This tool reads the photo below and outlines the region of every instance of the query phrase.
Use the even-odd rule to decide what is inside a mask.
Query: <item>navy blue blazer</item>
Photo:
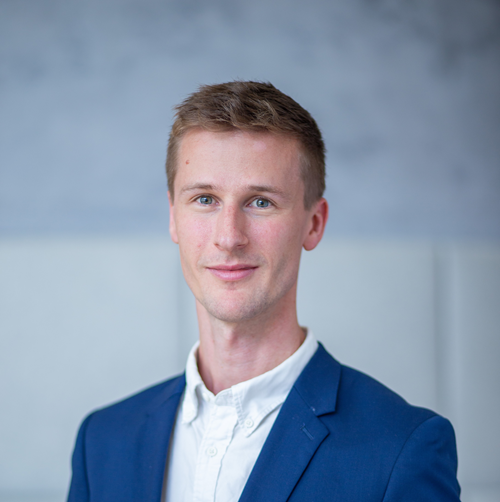
[[[349,502],[444,502],[459,501],[460,488],[456,479],[457,459],[453,428],[447,420],[429,410],[411,406],[400,397],[367,375],[339,364],[321,346],[300,375],[283,405],[258,458],[240,498],[240,502],[328,501]],[[90,414],[82,424],[77,438],[72,461],[73,473],[68,502],[160,502],[169,442],[185,381],[183,375],[148,389],[123,401]]]

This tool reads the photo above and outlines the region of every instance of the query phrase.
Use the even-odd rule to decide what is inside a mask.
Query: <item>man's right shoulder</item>
[[[184,374],[150,387],[120,401],[90,413],[83,422],[78,433],[73,454],[72,464],[73,476],[68,497],[68,501],[111,500],[151,500],[151,497],[138,498],[134,493],[142,491],[134,482],[143,478],[137,473],[142,472],[151,484],[142,489],[147,492],[158,488],[161,492],[161,484],[168,441],[185,384]],[[151,481],[151,457],[158,459],[157,466],[163,464],[156,473],[156,477]],[[90,498],[90,491],[95,493]]]
[[[185,382],[185,375],[181,374],[170,379],[151,386],[121,400],[91,412],[85,419],[84,424],[91,423],[93,427],[111,426],[115,428],[121,428],[121,426],[132,426],[143,420],[145,416],[153,411],[167,401],[173,398],[179,399],[184,390]]]

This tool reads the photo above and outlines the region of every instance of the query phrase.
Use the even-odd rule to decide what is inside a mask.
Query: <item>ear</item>
[[[303,246],[306,251],[309,251],[315,248],[321,240],[323,235],[328,218],[329,209],[326,199],[322,198],[311,208],[309,219],[308,231],[303,242]]]
[[[174,206],[170,192],[169,191],[167,192],[169,203],[169,229],[172,241],[177,244],[178,244],[178,239],[176,225],[174,215]]]

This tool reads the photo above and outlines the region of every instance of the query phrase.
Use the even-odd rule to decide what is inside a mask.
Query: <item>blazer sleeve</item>
[[[460,502],[460,487],[457,480],[457,458],[455,437],[453,429],[449,421],[439,416],[433,416],[425,421],[413,431],[402,449],[391,474],[383,502],[394,502],[398,501],[413,502],[421,501],[432,502]]]
[[[92,415],[89,415],[83,422],[78,433],[72,457],[72,477],[68,495],[67,502],[89,502],[89,490],[87,473],[85,444],[86,440],[86,431]]]

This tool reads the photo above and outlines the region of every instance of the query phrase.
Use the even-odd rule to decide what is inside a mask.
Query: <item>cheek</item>
[[[208,221],[204,219],[180,218],[177,224],[177,231],[180,247],[183,253],[184,254],[195,255],[205,247],[209,243],[211,231],[211,226]]]
[[[264,254],[268,254],[270,259],[273,255],[277,261],[282,256],[290,258],[293,255],[299,255],[302,247],[302,228],[296,224],[296,221],[290,218],[288,221],[270,221],[263,225],[256,225],[252,227],[252,235],[251,240],[256,248],[261,250]]]

